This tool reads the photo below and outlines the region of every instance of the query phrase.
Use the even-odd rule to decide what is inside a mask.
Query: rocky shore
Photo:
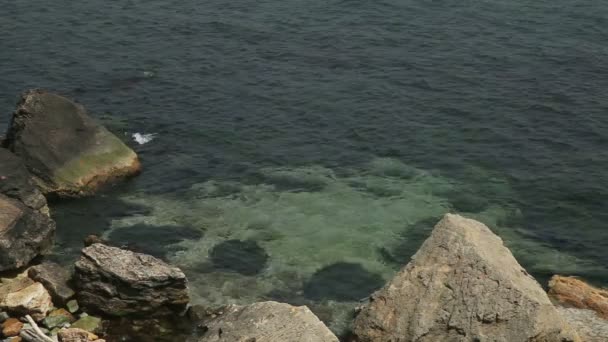
[[[0,150],[0,325],[2,341],[61,342],[118,341],[259,342],[333,342],[342,341],[357,342],[512,341],[547,342],[608,341],[608,291],[595,288],[576,278],[556,276],[551,279],[548,292],[519,264],[500,238],[482,223],[454,214],[446,214],[410,261],[382,288],[369,296],[354,313],[352,331],[344,336],[337,337],[309,308],[271,301],[212,308],[191,306],[187,278],[180,269],[152,256],[112,245],[95,236],[87,238],[80,257],[71,268],[44,260],[53,245],[56,226],[46,200],[90,196],[109,184],[138,174],[142,169],[137,155],[119,139],[89,116],[83,106],[61,96],[38,89],[22,94]]]

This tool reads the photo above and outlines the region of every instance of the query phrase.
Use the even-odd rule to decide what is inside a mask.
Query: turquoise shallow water
[[[0,110],[0,126],[5,127],[19,92],[30,87],[45,87],[78,100],[139,153],[146,171],[139,177],[93,199],[54,204],[54,211],[60,230],[56,259],[70,264],[77,255],[83,237],[92,232],[164,258],[182,267],[189,275],[195,302],[218,304],[273,299],[308,305],[336,330],[342,329],[354,304],[391,276],[414,252],[443,212],[456,211],[482,220],[504,239],[521,263],[543,283],[553,273],[578,274],[600,285],[608,285],[608,228],[608,151],[608,77],[608,4],[597,1],[415,1],[230,1],[135,1],[111,3],[88,0],[67,4],[36,1],[6,3],[0,16]],[[139,146],[130,137],[134,132],[158,134],[151,142]]]

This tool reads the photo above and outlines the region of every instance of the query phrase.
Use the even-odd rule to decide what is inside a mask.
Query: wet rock
[[[244,306],[231,305],[222,309],[217,315],[213,315],[199,323],[203,330],[202,335],[196,338],[190,338],[187,342],[234,342],[245,341],[268,342],[280,341],[323,342],[338,342],[337,338],[306,306],[296,307],[283,303],[273,302],[262,302]]]
[[[227,240],[213,247],[210,253],[210,258],[215,268],[221,270],[227,270],[239,273],[245,275],[255,275],[262,271],[266,265],[268,258],[268,253],[254,241]]]
[[[325,267],[314,273],[310,280],[308,280],[304,287],[304,296],[309,299],[317,301],[325,300],[348,301],[355,301],[363,299],[384,285],[384,279],[379,275],[368,271],[359,264],[353,263],[340,262]]]
[[[0,305],[9,312],[19,315],[31,315],[34,320],[38,321],[43,319],[53,306],[50,295],[41,283],[35,283],[15,292],[13,292],[8,294]]]
[[[70,313],[74,314],[75,313],[79,310],[79,305],[77,301],[75,300],[71,300],[67,302],[66,307]]]
[[[56,327],[62,327],[67,323],[71,323],[75,321],[75,318],[66,310],[61,308],[53,311],[43,320],[43,325],[49,329],[52,329]]]
[[[567,277],[556,275],[549,281],[549,296],[566,305],[584,309],[589,309],[594,311],[601,317],[608,320],[608,290],[599,289],[589,285],[583,281],[574,277]]]
[[[135,315],[146,316],[165,316],[184,312],[189,301],[186,277],[181,270],[151,256],[101,244],[94,244],[83,249],[81,258],[75,264],[75,283],[78,290],[78,299],[81,306],[115,316]]]
[[[164,258],[169,251],[180,249],[175,245],[185,240],[199,240],[203,235],[202,230],[193,227],[183,226],[155,226],[143,224],[138,224],[128,227],[118,228],[112,231],[109,236],[110,243],[117,246],[126,245],[128,249],[138,252],[148,254],[158,258]]]
[[[92,333],[85,330],[79,328],[75,328],[71,327],[72,328],[64,329],[58,331],[57,335],[60,342],[89,342],[98,340],[98,336]]]
[[[447,214],[438,224],[408,265],[401,270],[386,286],[372,295],[369,302],[362,306],[354,324],[354,334],[359,342],[412,341],[426,342],[435,341],[581,341],[559,314],[541,287],[518,263],[499,237],[495,235],[483,224],[457,215]]]
[[[137,155],[118,138],[86,114],[84,107],[58,95],[39,90],[32,90],[23,94],[11,121],[7,134],[5,144],[12,152],[21,157],[37,184],[44,194],[56,195],[63,197],[79,197],[92,194],[101,186],[117,179],[135,175],[140,171],[140,164]]]
[[[15,318],[8,318],[2,325],[2,332],[5,337],[11,337],[19,335],[20,332],[23,327],[23,323],[17,319]]]
[[[7,314],[9,313],[4,312],[0,312],[0,323],[2,323],[7,320],[7,319],[11,317]]]
[[[50,293],[55,304],[59,305],[63,305],[76,294],[69,285],[72,275],[70,271],[64,267],[52,262],[45,262],[45,263],[31,267],[28,272],[30,278],[43,284]]]
[[[16,200],[0,194],[0,271],[11,270],[22,267],[28,264],[32,259],[41,254],[47,253],[52,247],[55,235],[55,224],[46,213],[31,208]]]
[[[81,318],[72,324],[69,328],[81,329],[91,333],[97,333],[101,332],[102,328],[102,319],[89,315]]]

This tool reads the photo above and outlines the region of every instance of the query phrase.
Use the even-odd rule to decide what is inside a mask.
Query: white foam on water
[[[140,133],[134,133],[133,132],[132,137],[138,144],[142,145],[147,143],[151,141],[155,138],[157,134],[155,133],[144,134]]]

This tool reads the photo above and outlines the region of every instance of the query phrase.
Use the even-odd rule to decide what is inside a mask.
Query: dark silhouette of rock
[[[227,240],[213,247],[210,253],[210,257],[213,265],[216,269],[233,271],[246,275],[255,275],[262,271],[266,264],[268,259],[268,255],[263,248],[258,245],[255,241],[248,240],[244,241],[236,240]]]
[[[119,246],[125,246],[131,250],[151,255],[161,259],[165,257],[168,251],[172,251],[179,250],[179,247],[174,245],[185,240],[198,240],[204,235],[201,229],[185,226],[155,226],[143,224],[139,224],[131,226],[118,228],[112,231],[109,236],[109,241],[112,245]]]
[[[401,270],[386,286],[372,295],[369,302],[361,307],[354,324],[353,332],[357,342],[415,341],[419,342],[452,341],[505,341],[554,342],[581,341],[577,335],[559,314],[541,287],[518,263],[499,237],[495,235],[483,224],[457,215],[447,214],[438,224],[408,265]]]
[[[189,338],[187,342],[276,342],[281,341],[288,342],[338,342],[337,337],[305,306],[297,307],[282,303],[272,302],[262,302],[244,306],[231,305],[222,309],[200,322],[199,326],[202,330],[201,336]]]
[[[325,267],[314,273],[304,286],[304,296],[309,299],[319,301],[324,300],[347,301],[355,301],[363,299],[372,294],[372,292],[383,286],[385,281],[380,275],[368,271],[359,264],[353,263],[340,262]]]
[[[78,299],[81,306],[92,310],[115,316],[125,316],[129,315],[151,317],[166,316],[184,312],[189,301],[186,277],[181,270],[149,255],[142,254],[97,243],[83,249],[81,259],[75,263],[75,284],[78,290]]]
[[[117,179],[135,175],[140,172],[140,164],[137,155],[118,138],[86,114],[84,107],[58,95],[39,90],[32,90],[23,94],[11,121],[4,144],[14,153],[21,157],[37,184],[43,193],[63,197],[79,197],[92,194],[101,186]]]
[[[0,271],[15,269],[26,265],[34,258],[49,251],[53,245],[55,237],[55,223],[50,217],[46,199],[34,184],[29,173],[19,158],[6,149],[0,148]]]
[[[20,202],[0,194],[0,271],[16,269],[25,266],[34,258],[49,251],[54,243],[55,225],[48,215],[32,209]]]

